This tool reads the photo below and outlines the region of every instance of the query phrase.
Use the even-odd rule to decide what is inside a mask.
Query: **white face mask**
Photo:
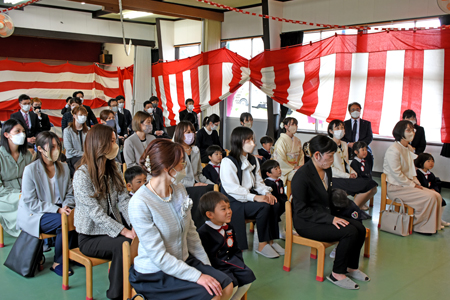
[[[406,132],[404,133],[405,139],[406,141],[411,142],[412,142],[412,141],[414,138],[414,133],[412,132]]]
[[[176,171],[178,170],[173,169],[176,173],[172,178],[171,180],[173,184],[180,183],[186,176],[186,171],[184,167],[181,171]]]
[[[25,133],[22,132],[11,136],[10,138],[12,142],[16,145],[23,145],[26,137]]]
[[[124,107],[124,103],[119,103],[118,105],[119,109],[123,109]]]
[[[247,153],[252,153],[254,149],[255,145],[256,144],[252,141],[248,142],[246,142],[243,146],[243,151]]]
[[[409,120],[414,126],[416,124],[416,120]]]
[[[26,112],[30,112],[29,111],[31,107],[31,105],[22,105],[22,110]]]
[[[296,125],[293,125],[289,126],[289,132],[293,134],[295,134],[297,131],[297,126]]]
[[[148,134],[152,133],[153,128],[152,125],[152,124],[148,125],[142,125],[145,127],[143,131],[144,133]]]
[[[188,105],[187,108],[189,111],[193,111],[194,107],[194,105]]]
[[[148,109],[147,108],[147,112],[150,114],[154,113],[153,112],[153,108],[152,107]]]
[[[114,112],[117,112],[118,111],[118,107],[116,106],[112,107],[111,106],[111,110]]]
[[[78,116],[77,117],[77,122],[80,124],[84,124],[86,122],[87,118],[88,117],[84,115],[80,115]]]
[[[333,137],[339,140],[343,138],[344,134],[344,130],[334,130]]]
[[[252,128],[252,123],[250,122],[245,123],[245,121],[243,126],[248,128]]]
[[[360,117],[360,112],[358,111],[353,111],[351,114],[352,118],[356,119]]]
[[[193,133],[186,133],[184,134],[185,138],[184,136],[184,141],[187,145],[191,145],[193,142],[195,138],[195,134]]]
[[[211,127],[211,130],[215,130],[219,127],[213,124]]]
[[[83,103],[84,102],[84,98],[82,98],[80,97],[81,102]]]

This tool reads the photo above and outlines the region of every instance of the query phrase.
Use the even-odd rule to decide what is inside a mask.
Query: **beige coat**
[[[354,174],[357,175],[357,174],[351,167],[348,158],[348,145],[345,141],[341,141],[341,145],[342,151],[338,146],[337,150],[334,154],[334,161],[332,165],[332,173],[333,177],[338,178],[350,178],[350,174]],[[349,173],[346,172],[345,163],[347,164],[347,169]]]
[[[291,181],[296,171],[294,168],[298,166],[302,166],[304,163],[304,157],[301,140],[294,136],[291,139],[286,133],[282,133],[276,143],[274,147],[274,158],[280,165],[282,172],[282,176],[279,178],[282,179],[285,184],[287,180]]]

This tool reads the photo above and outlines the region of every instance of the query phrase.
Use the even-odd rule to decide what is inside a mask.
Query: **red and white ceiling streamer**
[[[194,99],[196,111],[219,102],[238,89],[248,79],[274,100],[303,114],[324,120],[341,119],[348,119],[347,105],[355,100],[363,106],[362,117],[372,122],[373,132],[385,135],[391,135],[392,129],[404,110],[410,108],[417,113],[420,124],[427,128],[427,138],[450,143],[450,30],[437,29],[418,31],[397,31],[352,35],[339,35],[311,44],[264,52],[249,61],[226,49],[215,50],[182,60],[155,64],[152,70],[154,94],[160,97],[166,126],[175,125],[178,121],[178,111],[185,109],[184,100],[190,97]]]

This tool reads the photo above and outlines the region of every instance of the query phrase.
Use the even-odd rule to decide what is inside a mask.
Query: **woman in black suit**
[[[296,188],[292,190],[293,223],[296,230],[302,237],[327,242],[338,242],[332,274],[326,279],[339,286],[348,289],[359,289],[358,285],[346,276],[357,280],[370,281],[369,277],[358,269],[360,252],[365,239],[366,229],[359,221],[351,219],[335,217],[331,201],[332,181],[332,175],[331,166],[333,162],[333,156],[337,149],[337,144],[325,136],[315,136],[309,143],[309,148],[311,155],[311,160],[298,170],[292,180],[292,186]]]

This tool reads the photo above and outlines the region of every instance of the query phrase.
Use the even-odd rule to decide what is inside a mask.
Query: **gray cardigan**
[[[139,161],[146,148],[141,141],[138,135],[135,133],[125,140],[123,152],[124,158],[128,168],[135,166],[139,166]],[[147,146],[151,141],[156,138],[150,134],[146,134],[146,140],[145,145]]]
[[[134,266],[137,271],[144,274],[153,273],[160,271],[180,279],[195,282],[198,280],[202,273],[198,270],[185,263],[190,253],[204,264],[211,265],[203,247],[195,226],[192,220],[191,213],[192,202],[182,184],[177,185],[172,185],[173,189],[173,196],[171,201],[167,203],[160,199],[144,185],[134,194],[129,204],[129,216],[138,237],[140,241],[138,251],[138,255],[134,261]]]
[[[87,170],[87,166],[82,164],[74,174],[73,184],[76,206],[74,218],[74,224],[78,233],[89,235],[107,235],[113,238],[117,237],[124,228],[123,222],[120,213],[120,211],[128,224],[130,224],[128,216],[128,203],[130,198],[126,188],[119,192],[112,188],[112,181],[108,182],[111,204],[109,211],[114,213],[116,220],[108,215],[108,200],[105,198],[98,200],[92,197],[94,193],[94,188]]]
[[[22,195],[20,200],[17,214],[17,228],[26,232],[33,236],[38,237],[40,233],[40,219],[44,213],[57,213],[59,207],[51,202],[57,200],[51,198],[51,194],[49,180],[44,168],[45,168],[40,160],[37,160],[25,167],[22,180]],[[57,167],[55,173],[56,183],[63,206],[68,206],[74,208],[75,204],[71,179],[69,169],[66,163],[62,163],[63,168],[63,172],[59,173]]]
[[[84,151],[80,142],[79,134],[78,132],[74,132],[72,128],[68,127],[64,129],[63,136],[64,147],[66,150],[66,154],[65,154],[67,158],[78,157],[84,156],[83,155]],[[84,143],[87,133],[82,132],[82,136],[83,142]]]
[[[186,177],[181,180],[181,183],[186,187],[193,187],[195,183],[205,183],[214,185],[214,183],[205,177],[202,173],[202,168],[200,152],[199,148],[196,146],[192,146],[191,156],[190,160],[186,152],[185,151],[185,156],[186,168],[185,166],[186,173]]]

